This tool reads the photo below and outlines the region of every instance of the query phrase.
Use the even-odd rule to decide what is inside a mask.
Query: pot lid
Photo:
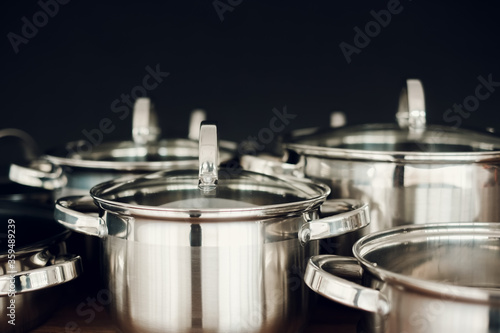
[[[90,192],[96,203],[106,210],[164,218],[243,218],[257,218],[301,213],[317,207],[325,200],[330,191],[327,186],[306,180],[291,180],[285,177],[281,178],[239,169],[218,168],[217,137],[215,124],[203,122],[200,131],[199,152],[199,169],[163,171],[122,181],[115,180],[94,186]]]
[[[473,131],[455,127],[431,125],[426,125],[424,95],[422,86],[419,80],[407,80],[407,86],[402,91],[400,98],[400,104],[396,116],[397,124],[374,124],[342,127],[317,130],[305,135],[292,135],[286,147],[301,154],[350,159],[363,159],[389,161],[447,161],[481,161],[493,158],[498,158],[500,150],[500,138],[486,131],[482,132]]]
[[[410,289],[415,289],[443,296],[443,291],[457,299],[490,302],[494,301],[498,303],[500,299],[500,277],[498,268],[498,258],[500,254],[500,223],[462,222],[403,226],[382,231],[365,236],[356,242],[353,247],[353,253],[364,267],[383,281]]]
[[[57,165],[77,167],[122,170],[159,170],[176,167],[196,167],[198,159],[198,147],[199,123],[206,118],[204,110],[194,110],[191,115],[188,139],[166,139],[158,140],[161,131],[157,124],[157,118],[154,106],[148,98],[138,98],[134,104],[133,117],[132,141],[99,142],[93,143],[90,139],[71,142],[63,146],[52,149],[46,152],[45,158]],[[221,144],[221,158],[226,159],[231,158],[236,144],[224,140]],[[97,138],[91,139],[99,141]]]

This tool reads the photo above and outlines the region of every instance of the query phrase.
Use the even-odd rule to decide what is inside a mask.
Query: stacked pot
[[[60,198],[56,205],[56,219],[70,229],[93,236],[102,241],[103,271],[111,297],[109,312],[123,332],[297,332],[306,322],[309,303],[308,291],[302,280],[307,258],[319,253],[317,239],[340,235],[366,226],[370,222],[367,204],[351,200],[334,201],[341,213],[325,218],[319,218],[320,207],[330,192],[328,186],[310,181],[271,176],[235,168],[219,168],[217,130],[215,124],[203,122],[200,131],[198,168],[162,171],[138,177],[111,181],[94,186],[90,191],[90,196]],[[86,214],[90,206],[98,209],[98,215]]]
[[[228,164],[223,168],[218,161],[233,158],[236,145],[218,140],[216,124],[196,121],[191,139],[158,140],[159,132],[153,107],[147,99],[139,99],[134,109],[133,142],[105,143],[88,150],[81,141],[51,151],[28,167],[11,167],[11,178],[23,183],[55,189],[56,204],[55,217],[59,223],[92,240],[92,262],[98,257],[102,264],[93,274],[103,275],[110,298],[109,313],[123,332],[298,332],[305,325],[311,298],[310,289],[333,300],[368,312],[359,330],[381,332],[441,332],[467,327],[468,331],[486,332],[498,330],[497,274],[494,263],[500,247],[497,224],[500,220],[498,168],[500,164],[500,139],[492,134],[426,124],[425,100],[420,80],[408,80],[402,93],[395,123],[309,129],[292,132],[283,142],[284,157],[242,156],[241,168]],[[320,255],[320,240],[331,239],[327,249],[350,257]],[[446,318],[459,316],[472,325],[452,326]],[[427,309],[433,308],[437,300],[443,305],[439,316],[429,317]]]
[[[211,123],[195,126],[191,137],[199,136],[199,140],[183,139],[157,141],[159,131],[154,110],[148,99],[139,99],[134,106],[133,142],[105,143],[88,149],[85,142],[73,142],[52,150],[28,166],[12,165],[10,175],[12,179],[24,184],[52,189],[57,200],[55,218],[63,225],[84,237],[85,246],[84,267],[88,278],[98,280],[100,274],[110,297],[109,313],[123,332],[259,332],[270,331],[295,332],[306,324],[310,292],[302,280],[307,258],[319,253],[318,240],[351,232],[367,226],[370,218],[367,204],[356,200],[329,200],[327,205],[337,213],[320,219],[320,208],[331,190],[321,183],[272,176],[218,165],[232,157],[235,145],[217,139],[217,127]]]

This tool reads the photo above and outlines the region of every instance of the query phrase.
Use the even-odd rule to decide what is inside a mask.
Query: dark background
[[[228,4],[238,4],[220,18],[212,1],[115,1],[101,2],[72,0],[59,6],[58,13],[49,19],[26,44],[20,44],[17,55],[7,37],[9,31],[22,36],[23,16],[33,23],[33,17],[41,8],[37,1],[10,1],[2,4],[0,21],[2,34],[0,83],[2,102],[1,128],[12,127],[23,129],[35,138],[42,149],[85,138],[81,131],[96,128],[102,118],[110,118],[117,129],[105,135],[104,140],[131,139],[131,116],[122,120],[111,109],[111,102],[140,84],[147,73],[144,67],[159,64],[161,71],[171,73],[157,88],[149,93],[157,108],[164,137],[186,136],[189,113],[194,108],[206,108],[210,118],[218,121],[220,138],[240,141],[268,126],[273,107],[281,110],[286,104],[288,112],[297,115],[286,130],[327,124],[331,110],[343,110],[351,123],[368,122],[393,122],[400,90],[406,78],[422,79],[426,94],[428,122],[442,124],[444,111],[473,94],[478,83],[477,77],[492,75],[494,81],[500,81],[499,18],[495,3],[444,1],[401,0],[402,9],[359,54],[353,54],[351,64],[347,63],[338,44],[342,42],[353,44],[356,26],[363,29],[368,22],[374,20],[370,12],[387,9],[388,1],[219,1]],[[463,127],[497,127],[500,107],[500,87],[461,123]]]

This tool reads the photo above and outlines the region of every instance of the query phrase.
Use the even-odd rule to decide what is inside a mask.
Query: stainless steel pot
[[[0,331],[8,333],[13,332],[27,332],[45,321],[56,309],[59,304],[64,300],[65,288],[69,282],[80,276],[82,271],[80,257],[72,255],[67,253],[65,242],[70,233],[67,229],[60,225],[53,219],[51,210],[32,204],[1,200],[0,205],[1,226],[0,235],[0,315],[2,319],[0,323]]]
[[[500,266],[498,260],[500,253],[500,225],[496,223],[472,223],[462,222],[405,226],[394,228],[369,235],[359,240],[353,247],[354,258],[329,255],[314,256],[309,260],[304,278],[307,285],[317,293],[335,301],[367,312],[359,326],[358,332],[410,333],[415,332],[465,332],[469,333],[498,332],[500,328]],[[345,279],[345,277],[363,279],[361,284]]]
[[[74,197],[59,199],[56,206],[56,220],[71,229],[100,237],[103,245],[104,271],[111,296],[110,312],[120,329],[127,332],[296,332],[304,325],[309,301],[307,288],[303,284],[302,277],[307,257],[319,253],[317,239],[337,235],[361,228],[369,223],[369,212],[366,204],[344,200],[338,203],[343,213],[323,219],[318,219],[320,207],[330,192],[327,186],[306,180],[298,181],[234,169],[217,168],[216,130],[213,125],[203,124],[200,137],[200,170],[176,170],[151,174],[126,181],[112,181],[93,187],[90,193],[99,211],[99,218],[83,214],[93,202],[90,198]]]
[[[319,130],[302,135],[291,134],[284,145],[287,151],[284,164],[272,159],[261,159],[257,156],[244,157],[243,167],[277,174],[281,168],[285,173],[309,178],[327,184],[332,190],[331,196],[338,198],[356,198],[370,203],[372,225],[356,236],[400,225],[440,222],[483,221],[500,222],[500,184],[498,177],[500,162],[500,138],[491,134],[444,126],[426,125],[424,95],[421,83],[417,80],[409,80],[401,95],[399,111],[396,116],[398,124],[371,124]],[[338,250],[340,254],[350,253],[350,248]]]
[[[191,115],[191,120],[189,137],[185,139],[167,139],[157,140],[160,134],[155,108],[148,98],[138,98],[134,105],[132,124],[132,133],[133,141],[104,142],[93,146],[87,141],[74,141],[47,151],[45,155],[33,161],[28,165],[11,164],[9,176],[11,180],[21,184],[53,190],[54,201],[58,198],[71,195],[87,195],[92,186],[111,179],[132,177],[154,171],[198,167],[198,144],[199,126],[205,115],[202,110],[196,110]],[[99,243],[96,239],[78,234],[73,234],[70,243],[78,244],[78,253],[83,257],[85,270],[85,278],[91,283],[99,283],[87,276],[99,270]],[[235,144],[227,141],[222,141],[221,158],[226,161],[232,157]]]
[[[199,124],[206,117],[203,110],[195,110],[191,115],[189,138],[165,139],[159,139],[161,131],[158,126],[155,108],[148,98],[138,98],[134,105],[132,124],[132,133],[133,141],[118,141],[93,144],[85,140],[75,141],[49,150],[40,158],[32,161],[28,166],[15,164],[11,165],[9,176],[12,181],[26,185],[54,190],[56,198],[71,195],[87,195],[91,187],[108,180],[124,177],[130,177],[150,172],[171,169],[196,168],[198,163],[198,138]],[[231,159],[237,144],[228,141],[221,141],[221,160]]]

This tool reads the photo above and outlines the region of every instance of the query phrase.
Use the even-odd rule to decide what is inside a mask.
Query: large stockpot
[[[400,106],[396,117],[399,123],[389,124],[370,124],[310,131],[304,135],[293,133],[285,139],[286,157],[290,163],[280,164],[277,160],[259,159],[259,156],[245,157],[245,169],[274,173],[283,172],[308,178],[328,184],[332,191],[332,198],[354,198],[370,202],[371,225],[356,236],[400,225],[442,222],[481,221],[500,222],[500,184],[498,175],[500,164],[500,139],[492,133],[466,130],[461,128],[433,125],[426,125],[424,95],[421,83],[417,80],[408,80],[400,99]],[[350,246],[338,253],[347,254],[350,250]]]
[[[94,186],[90,193],[99,211],[99,218],[80,213],[93,204],[91,198],[73,197],[59,199],[56,206],[56,219],[71,229],[100,237],[103,245],[104,273],[111,297],[109,313],[123,332],[296,332],[304,325],[309,304],[308,291],[302,280],[307,257],[319,253],[317,239],[336,235],[355,230],[369,223],[367,205],[346,200],[338,203],[345,212],[318,220],[319,210],[329,193],[328,186],[306,180],[291,180],[235,169],[217,169],[213,125],[201,129],[199,170],[173,170],[148,175],[125,181],[113,181]],[[208,136],[209,142],[202,140]]]
[[[500,225],[496,223],[482,223],[463,222],[402,226],[365,236],[352,247],[355,258],[330,255],[315,256],[309,259],[304,280],[311,289],[332,300],[365,311],[358,326],[358,332],[403,333],[430,333],[453,332],[479,333],[500,331],[500,267],[498,263],[500,255]],[[361,284],[352,280],[362,280]]]
[[[0,331],[6,333],[14,333],[27,332],[44,322],[57,308],[65,299],[68,283],[81,275],[82,270],[80,257],[67,253],[65,241],[71,232],[53,220],[53,211],[43,205],[5,200],[0,200],[0,318]]]

